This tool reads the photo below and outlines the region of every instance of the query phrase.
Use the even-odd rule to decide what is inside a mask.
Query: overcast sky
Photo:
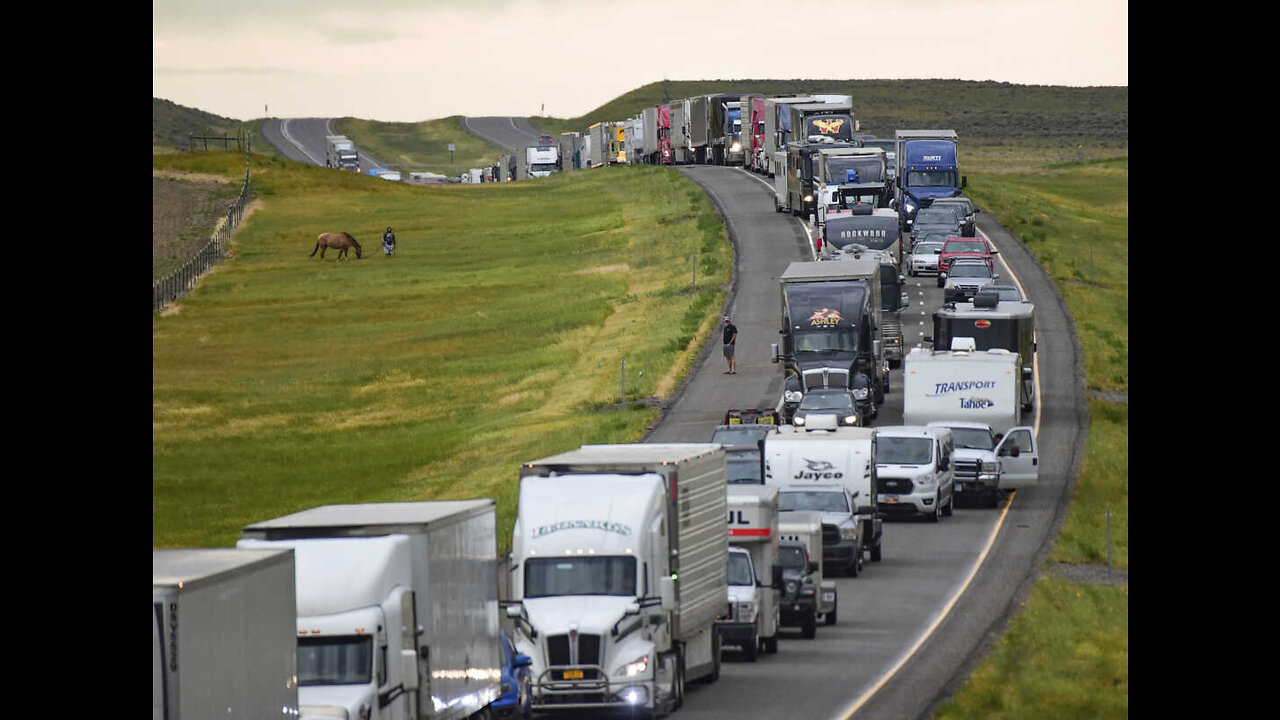
[[[738,0],[729,3],[700,0],[262,0],[153,0],[153,96],[242,121],[262,117],[342,117],[411,122],[456,115],[524,115],[579,116],[630,90],[659,80],[951,78],[1045,85],[1128,86],[1127,1],[1118,0]]]

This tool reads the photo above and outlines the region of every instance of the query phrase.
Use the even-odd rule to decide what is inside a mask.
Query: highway
[[[955,692],[1031,587],[1071,499],[1067,491],[1083,454],[1087,420],[1080,349],[1060,295],[1022,243],[988,214],[979,214],[978,228],[999,250],[1000,281],[1016,281],[1036,307],[1038,400],[1033,416],[1040,445],[1039,485],[1010,495],[998,510],[957,504],[956,513],[933,526],[922,519],[885,520],[882,562],[868,562],[859,578],[838,578],[839,620],[835,627],[819,625],[817,639],[803,641],[797,631],[783,630],[778,655],[762,655],[756,664],[740,661],[735,651],[727,650],[720,679],[711,685],[689,684],[679,717],[686,720],[790,717],[895,720],[927,716],[931,707]],[[686,166],[678,169],[706,192],[721,213],[736,253],[734,280],[727,307],[739,329],[736,375],[725,375],[718,327],[711,333],[690,376],[669,401],[658,422],[643,439],[648,442],[706,441],[728,407],[774,407],[782,389],[782,367],[769,360],[769,344],[778,342],[779,298],[777,279],[789,262],[813,259],[810,234],[801,220],[774,212],[769,180],[734,167]],[[907,278],[911,306],[902,312],[904,347],[910,349],[931,333],[931,314],[943,301],[933,277]],[[323,166],[324,119],[281,120],[267,137],[291,157],[290,150]],[[484,117],[463,120],[470,132],[513,150],[532,144],[538,132],[526,118]],[[901,369],[892,372],[891,391],[874,425],[901,424]]]

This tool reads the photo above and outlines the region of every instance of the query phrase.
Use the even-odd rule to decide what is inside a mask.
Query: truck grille
[[[593,634],[578,634],[577,660],[572,657],[569,636],[564,634],[547,637],[547,654],[548,664],[552,666],[579,665],[598,665],[600,660],[600,636]]]
[[[967,461],[956,460],[954,466],[954,479],[957,481],[976,481],[980,465],[979,461],[965,460]],[[881,479],[882,484],[885,481]]]
[[[913,490],[913,482],[908,478],[886,478],[882,476],[879,479],[879,492],[898,494],[910,494]]]
[[[823,523],[822,527],[823,539],[823,545],[835,545],[839,543],[840,538],[838,529],[835,525]]]
[[[828,387],[848,387],[848,371],[843,369],[822,368],[818,369],[803,371],[803,378],[805,390],[810,389]]]

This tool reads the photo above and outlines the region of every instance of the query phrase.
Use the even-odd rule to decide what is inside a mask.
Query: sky
[[[945,78],[1043,85],[1128,86],[1127,1],[1118,0],[740,0],[730,3],[701,0],[384,0],[153,0],[153,96],[230,118],[351,116],[369,120],[415,122],[455,115],[580,116],[630,90],[660,80]]]

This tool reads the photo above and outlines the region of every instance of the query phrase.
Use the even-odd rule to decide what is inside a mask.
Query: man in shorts
[[[723,341],[723,353],[727,361],[728,369],[724,374],[736,374],[735,361],[735,348],[738,331],[736,327],[731,322],[730,316],[726,315],[724,318]]]

